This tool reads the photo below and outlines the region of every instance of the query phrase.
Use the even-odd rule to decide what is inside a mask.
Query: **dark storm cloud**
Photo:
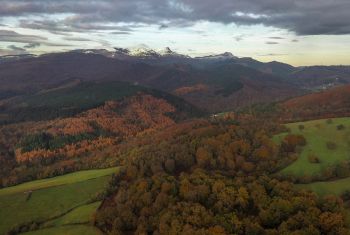
[[[22,24],[23,27],[38,28],[56,32],[98,30],[109,30],[109,23],[129,23],[152,24],[171,26],[186,26],[202,20],[227,24],[234,23],[241,25],[250,25],[261,24],[289,30],[301,35],[340,34],[350,34],[350,0],[344,0],[230,0],[108,0],[10,0],[0,0],[0,16],[18,16],[27,17],[31,15],[39,16],[43,14],[66,13],[71,16],[54,24],[44,25],[45,19],[41,22]]]

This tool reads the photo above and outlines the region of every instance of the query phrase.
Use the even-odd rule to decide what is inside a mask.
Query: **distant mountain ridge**
[[[155,50],[143,45],[139,47],[129,48],[120,48],[116,47],[114,51],[110,51],[103,49],[88,49],[74,50],[74,52],[89,54],[96,54],[106,56],[106,57],[136,63],[145,63],[151,65],[162,65],[183,64],[187,64],[199,69],[206,69],[227,64],[237,64],[252,68],[264,73],[272,74],[288,80],[291,83],[303,89],[314,90],[326,89],[331,87],[350,83],[350,66],[317,66],[297,67],[276,61],[266,62],[261,62],[249,57],[239,57],[234,55],[230,52],[226,52],[219,54],[215,54],[203,56],[193,57],[186,55],[180,54],[167,47],[161,50]]]
[[[16,96],[35,94],[44,90],[53,89],[71,84],[78,80],[82,82],[96,82],[121,81],[144,86],[178,95],[193,104],[212,112],[218,112],[224,110],[231,110],[241,106],[258,102],[276,100],[300,94],[300,89],[275,75],[262,72],[258,70],[232,62],[233,57],[230,53],[222,56],[231,58],[226,60],[221,58],[203,59],[172,56],[165,56],[166,59],[142,59],[138,56],[134,57],[130,56],[126,59],[113,57],[104,50],[93,51],[87,50],[85,51],[76,51],[43,55],[38,57],[24,59],[10,63],[0,64],[0,98],[10,98]],[[176,64],[175,61],[183,61]],[[129,58],[137,58],[132,60]]]
[[[0,100],[18,96],[27,95],[76,84],[76,82],[103,82],[120,81],[160,90],[183,98],[194,105],[211,112],[227,111],[258,103],[275,101],[307,93],[307,89],[312,91],[325,89],[335,86],[350,83],[350,66],[328,66],[296,67],[276,61],[265,63],[249,58],[240,58],[229,52],[216,55],[211,55],[199,57],[194,57],[178,54],[168,47],[159,51],[144,47],[127,49],[123,48],[117,48],[113,51],[102,49],[84,49],[61,53],[54,53],[37,56],[23,56],[0,64]]]

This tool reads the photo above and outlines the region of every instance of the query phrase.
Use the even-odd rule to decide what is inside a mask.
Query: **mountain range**
[[[228,52],[222,54],[199,57],[192,57],[174,52],[169,48],[157,51],[144,47],[132,49],[116,48],[112,51],[102,49],[78,50],[60,53],[51,53],[38,56],[32,55],[0,57],[0,80],[1,84],[0,93],[1,104],[16,96],[31,95],[47,90],[64,88],[86,82],[103,82],[120,81],[164,91],[181,97],[192,104],[211,112],[221,112],[235,109],[252,104],[279,100],[313,91],[344,84],[350,83],[350,66],[328,66],[296,67],[276,61],[265,63],[249,58],[240,58]]]

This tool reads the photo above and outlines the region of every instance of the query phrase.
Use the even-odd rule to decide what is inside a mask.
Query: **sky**
[[[345,0],[0,0],[0,55],[12,55],[30,53],[38,54],[65,51],[76,49],[97,49],[101,48],[112,50],[116,47],[130,48],[145,45],[156,50],[168,47],[179,53],[197,56],[230,52],[239,57],[252,57],[264,62],[276,60],[297,66],[318,65],[350,65],[350,0]]]

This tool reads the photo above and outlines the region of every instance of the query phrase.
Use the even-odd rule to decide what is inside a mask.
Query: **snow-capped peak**
[[[130,50],[129,49],[121,48],[113,48],[115,49],[115,53],[118,54],[129,54],[130,52]]]
[[[215,55],[211,55],[199,57],[196,58],[199,59],[211,59],[209,60],[213,59],[222,60],[234,59],[238,59],[239,58],[235,56],[230,52],[226,52],[224,53]]]
[[[239,58],[235,56],[230,52],[226,52],[222,54],[221,55],[221,56],[233,58]]]
[[[114,48],[115,50],[115,55],[118,56],[125,56],[146,58],[151,58],[170,57],[168,56],[177,57],[187,57],[187,56],[179,54],[175,52],[168,47],[165,48],[161,50],[154,50],[145,45],[141,44],[140,46],[126,49],[127,48]]]
[[[164,57],[168,56],[169,58],[169,56],[174,57],[179,57],[188,58],[189,56],[181,54],[178,53],[172,50],[168,47],[165,48],[159,51],[159,54],[162,56],[166,56]]]
[[[130,56],[143,57],[159,57],[160,55],[154,50],[145,45],[140,45],[140,46],[132,48],[129,49],[129,54]]]
[[[171,55],[178,54],[173,51],[168,47],[167,47],[165,48],[164,49],[159,51],[159,54],[164,55]]]

